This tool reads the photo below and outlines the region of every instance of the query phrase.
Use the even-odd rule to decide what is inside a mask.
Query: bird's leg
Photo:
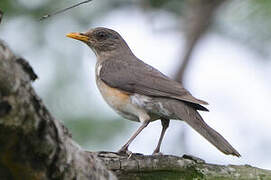
[[[148,126],[147,125],[151,122],[148,120],[147,121],[143,121],[142,125],[138,128],[138,129],[127,142],[127,144],[126,142],[118,152],[119,153],[125,153],[127,154],[128,150],[128,148],[131,143],[144,128]],[[130,153],[128,153],[128,154],[132,154]]]
[[[162,129],[158,143],[153,153],[153,155],[155,154],[159,154],[160,152],[160,147],[164,136],[167,129],[169,125],[170,120],[168,119],[161,118]]]

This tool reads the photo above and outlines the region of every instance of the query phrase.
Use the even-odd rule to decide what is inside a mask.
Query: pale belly
[[[146,119],[150,119],[149,116],[145,110],[132,103],[130,96],[126,93],[115,88],[112,88],[105,84],[102,80],[98,79],[96,81],[98,88],[104,99],[110,107],[114,109],[118,114],[127,119],[134,121],[143,121]]]

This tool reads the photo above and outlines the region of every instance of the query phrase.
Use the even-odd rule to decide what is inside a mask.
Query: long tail
[[[238,157],[242,156],[238,153],[238,151],[233,148],[226,139],[213,129],[204,122],[204,121],[198,112],[193,108],[185,104],[178,102],[180,103],[175,103],[174,107],[175,115],[179,118],[183,120],[204,137],[218,149],[222,152],[228,155],[230,154]]]

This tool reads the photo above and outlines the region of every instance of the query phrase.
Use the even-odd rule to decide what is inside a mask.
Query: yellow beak
[[[84,42],[88,42],[89,41],[89,37],[81,33],[69,33],[65,35],[67,36],[67,37],[79,40]]]

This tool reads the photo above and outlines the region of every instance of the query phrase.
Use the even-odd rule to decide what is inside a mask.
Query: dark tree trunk
[[[27,62],[22,58],[15,56],[4,43],[0,41],[0,180],[24,179],[26,180],[39,179],[43,180],[62,179],[76,179],[80,180],[89,179],[116,179],[114,175],[104,167],[100,161],[95,155],[82,150],[78,144],[71,139],[71,135],[62,123],[53,118],[35,92],[31,85],[31,81],[35,80],[37,77]]]

